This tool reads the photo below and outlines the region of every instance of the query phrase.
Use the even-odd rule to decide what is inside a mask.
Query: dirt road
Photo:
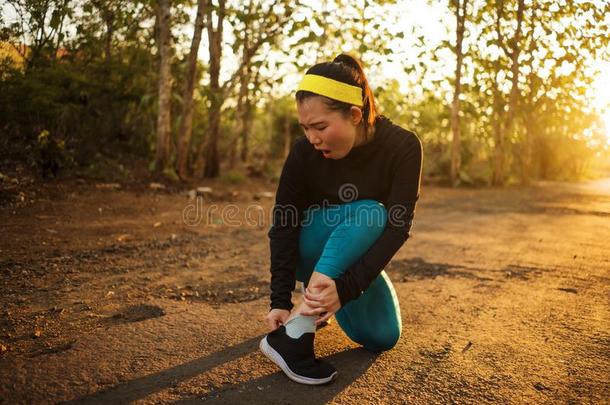
[[[19,205],[0,207],[0,345],[0,403],[113,402],[158,403],[216,402],[221,403],[422,403],[610,403],[610,179],[579,184],[544,183],[528,188],[457,190],[423,186],[412,235],[387,268],[402,306],[403,335],[396,349],[380,354],[369,353],[348,339],[335,322],[318,331],[315,352],[335,365],[341,376],[329,386],[309,387],[291,382],[257,350],[259,340],[267,331],[262,319],[268,309],[269,266],[267,229],[272,200],[264,191],[274,192],[274,184],[256,183],[236,187],[210,182],[215,194],[200,204],[181,193],[138,187],[111,189],[80,183],[49,184]]]

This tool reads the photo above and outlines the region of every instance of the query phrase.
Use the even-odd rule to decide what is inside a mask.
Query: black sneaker
[[[314,349],[314,333],[304,333],[299,339],[294,339],[287,335],[285,330],[285,326],[282,325],[262,339],[259,346],[261,351],[272,361],[280,367],[289,378],[299,383],[311,385],[318,385],[328,383],[332,381],[337,377],[338,373],[334,367],[328,363],[315,358]]]

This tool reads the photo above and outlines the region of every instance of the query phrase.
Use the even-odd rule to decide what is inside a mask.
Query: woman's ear
[[[363,116],[362,110],[358,107],[354,106],[351,106],[350,110],[351,118],[352,123],[356,126],[360,124],[362,120]]]

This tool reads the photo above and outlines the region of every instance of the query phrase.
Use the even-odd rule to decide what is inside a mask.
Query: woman
[[[316,64],[307,71],[296,93],[298,118],[306,136],[294,144],[284,165],[278,187],[273,215],[273,224],[269,232],[271,256],[271,310],[265,317],[271,331],[260,343],[260,350],[281,368],[289,378],[301,383],[315,385],[332,381],[338,375],[333,366],[314,357],[314,339],[316,328],[334,315],[339,325],[350,339],[373,351],[389,350],[398,342],[402,328],[399,304],[393,286],[383,268],[408,238],[419,194],[423,153],[421,143],[417,136],[378,114],[373,95],[359,61],[343,53],[329,63]],[[307,286],[302,302],[292,313],[291,291],[295,289],[295,278]]]

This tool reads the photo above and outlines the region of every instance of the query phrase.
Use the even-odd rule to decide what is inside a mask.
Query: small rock
[[[213,192],[212,188],[208,187],[198,187],[196,190],[196,195],[198,196],[207,197],[205,196],[210,196],[214,193]]]
[[[8,347],[3,344],[0,344],[0,353],[4,353],[4,352],[8,351]]]
[[[161,222],[157,222],[153,224],[153,227],[159,227],[163,224]]]
[[[35,330],[32,336],[34,338],[38,338],[42,336],[42,331],[40,330]]]
[[[108,291],[106,295],[106,298],[111,298],[116,294],[112,291]]]
[[[268,191],[264,191],[262,192],[261,192],[254,194],[253,198],[257,201],[262,199],[265,198],[272,198],[276,195],[273,193]]]
[[[152,189],[157,190],[161,190],[165,189],[165,185],[160,183],[154,182],[153,182],[149,184],[149,188]]]

